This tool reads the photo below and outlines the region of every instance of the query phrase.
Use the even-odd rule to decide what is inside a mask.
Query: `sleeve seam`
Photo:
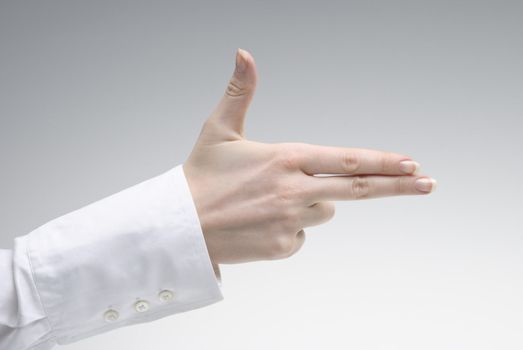
[[[41,296],[38,284],[39,284],[38,280],[36,276],[30,254],[29,255],[28,241],[26,241],[25,252],[27,258],[34,284],[34,286],[38,299],[43,310],[45,315],[44,320],[45,318],[45,321],[48,325],[51,335],[51,339],[54,339],[53,335],[54,333],[54,328],[50,321],[49,314],[49,313],[45,305]]]

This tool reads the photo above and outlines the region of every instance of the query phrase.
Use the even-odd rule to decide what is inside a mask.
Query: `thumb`
[[[255,92],[257,77],[256,69],[254,59],[250,53],[239,48],[236,53],[236,63],[234,73],[230,79],[224,94],[222,98],[210,116],[209,121],[216,126],[220,130],[214,130],[214,136],[222,140],[235,140],[244,137],[244,120],[247,111]]]

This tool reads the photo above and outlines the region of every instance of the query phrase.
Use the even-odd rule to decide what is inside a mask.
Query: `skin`
[[[198,140],[183,167],[196,207],[211,260],[214,265],[222,263],[236,263],[287,258],[296,253],[302,246],[305,240],[304,228],[321,224],[333,218],[335,211],[334,201],[367,199],[388,196],[411,195],[426,195],[435,189],[436,181],[425,175],[418,175],[419,164],[407,155],[370,149],[321,146],[303,143],[283,143],[269,144],[247,140],[244,135],[244,122],[246,113],[256,89],[257,74],[254,60],[251,54],[239,48],[236,54],[236,67],[222,98],[202,127]]]

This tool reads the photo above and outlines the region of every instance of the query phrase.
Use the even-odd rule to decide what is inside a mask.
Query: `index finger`
[[[325,146],[320,145],[304,144],[302,152],[300,152],[300,168],[306,173],[310,175],[319,174],[338,174],[361,175],[369,174],[386,175],[396,175],[415,174],[419,169],[419,163],[415,162],[408,156],[403,154],[363,148],[349,148]]]

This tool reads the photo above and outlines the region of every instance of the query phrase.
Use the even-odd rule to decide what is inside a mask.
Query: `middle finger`
[[[407,195],[421,195],[430,193],[436,188],[436,180],[426,176],[389,176],[370,175],[366,176],[327,176],[323,177],[309,176],[307,195],[307,202],[312,203],[329,200],[353,200],[392,196]]]

